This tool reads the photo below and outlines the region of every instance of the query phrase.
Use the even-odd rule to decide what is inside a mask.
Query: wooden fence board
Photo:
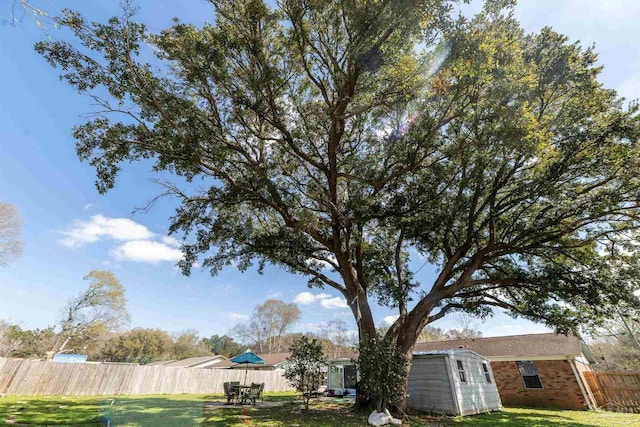
[[[602,407],[618,412],[625,412],[640,413],[640,371],[592,371],[583,373],[592,391],[597,404]]]
[[[177,394],[183,393],[198,394],[223,394],[223,383],[229,381],[245,382],[245,371],[240,369],[236,370],[226,369],[207,369],[155,366],[120,365],[104,364],[67,364],[35,360],[7,359],[0,358],[0,392],[12,395],[77,395],[81,396],[116,395]],[[265,382],[265,391],[288,391],[293,390],[282,375],[282,371],[248,370],[246,374],[246,383],[255,382]]]

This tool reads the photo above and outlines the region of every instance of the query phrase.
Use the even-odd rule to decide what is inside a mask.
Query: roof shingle
[[[177,367],[190,367],[195,366],[211,361],[218,360],[222,360],[226,359],[223,356],[217,355],[210,356],[194,357],[175,361],[164,364],[164,366]]]
[[[461,348],[467,348],[487,357],[537,357],[580,356],[582,352],[580,341],[577,337],[553,333],[545,333],[541,334],[534,334],[454,340],[419,343],[414,346],[414,351],[449,350]]]

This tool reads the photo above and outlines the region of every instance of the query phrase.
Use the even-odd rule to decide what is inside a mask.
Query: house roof
[[[287,358],[291,356],[291,353],[288,352],[284,353],[262,354],[257,355],[265,361],[264,366],[276,366],[286,361]]]
[[[195,357],[179,360],[172,362],[164,364],[163,366],[174,367],[192,367],[218,360],[223,361],[226,359],[222,356],[218,355],[214,355],[208,356]]]
[[[233,366],[238,365],[230,360],[226,359],[227,360],[222,360],[219,362],[213,365],[206,367],[209,368],[230,368]]]
[[[174,359],[172,360],[156,361],[144,364],[144,366],[154,366],[163,365],[177,361]]]
[[[577,337],[553,333],[544,333],[542,334],[532,334],[456,340],[417,343],[414,348],[415,352],[442,350],[451,350],[461,348],[467,348],[489,358],[502,358],[511,357],[515,358],[532,357],[540,358],[547,357],[575,357],[583,355],[583,348],[580,341]]]
[[[292,354],[287,352],[287,353],[259,354],[257,356],[264,360],[265,364],[248,364],[239,364],[235,363],[230,360],[223,360],[210,367],[213,368],[245,368],[248,366],[253,369],[270,368],[276,367],[286,361],[286,359]]]

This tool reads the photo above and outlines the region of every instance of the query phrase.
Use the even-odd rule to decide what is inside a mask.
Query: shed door
[[[345,365],[344,368],[344,388],[349,389],[356,389],[357,375],[356,365]]]
[[[342,365],[330,365],[329,384],[329,389],[343,389],[343,384],[344,370]]]

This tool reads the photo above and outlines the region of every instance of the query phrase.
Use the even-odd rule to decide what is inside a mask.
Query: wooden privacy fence
[[[108,395],[182,394],[223,394],[223,382],[232,381],[245,382],[245,371],[238,369],[206,369],[174,367],[103,364],[69,364],[32,360],[0,359],[0,392],[9,395],[75,395],[79,396]],[[246,383],[254,382],[265,383],[265,391],[287,391],[292,389],[280,371],[250,370],[246,372]]]
[[[640,413],[640,371],[606,371],[602,372],[590,371],[586,371],[584,376],[596,400],[597,406],[618,412],[623,412]]]

